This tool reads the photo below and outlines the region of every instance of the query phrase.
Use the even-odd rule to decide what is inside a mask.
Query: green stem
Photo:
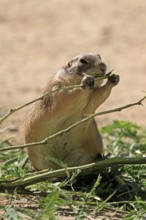
[[[115,165],[129,165],[146,164],[146,157],[141,157],[137,158],[114,158],[101,161],[94,163],[89,164],[81,166],[74,167],[70,167],[65,169],[61,169],[52,171],[48,170],[44,171],[32,176],[29,176],[23,179],[19,179],[15,181],[4,181],[0,182],[0,187],[5,188],[12,188],[23,187],[47,180],[50,180],[56,178],[65,178],[68,176],[68,172],[71,176],[72,174],[72,173],[78,170],[80,170],[81,171],[79,175],[87,175],[91,173],[92,172],[98,172],[108,167]]]

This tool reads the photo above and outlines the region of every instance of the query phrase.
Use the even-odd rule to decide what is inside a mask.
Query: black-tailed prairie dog
[[[93,53],[86,53],[75,57],[71,60],[54,74],[50,75],[47,85],[44,92],[65,86],[74,85],[82,83],[84,87],[76,88],[69,90],[61,90],[45,97],[44,99],[36,103],[26,119],[25,128],[25,139],[26,143],[37,142],[42,140],[49,136],[58,132],[66,128],[79,121],[88,115],[95,112],[96,109],[108,98],[113,87],[119,83],[119,75],[111,74],[103,86],[103,80],[93,80],[98,76],[104,76],[106,73],[106,66],[102,61],[100,55]],[[50,141],[47,144],[30,147],[29,146],[27,151],[30,159],[33,165],[37,170],[50,169],[57,169],[61,167],[50,159],[50,157],[56,158],[69,166],[69,167],[82,165],[94,162],[103,151],[103,146],[101,137],[94,119],[91,119],[84,123],[78,126]]]

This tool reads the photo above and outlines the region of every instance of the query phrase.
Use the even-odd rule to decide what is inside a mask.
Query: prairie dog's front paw
[[[116,85],[119,83],[120,79],[119,75],[114,74],[110,74],[112,75],[109,75],[108,80],[111,84]]]
[[[93,77],[89,75],[85,75],[82,80],[81,82],[83,90],[84,89],[93,88],[95,83],[94,80],[94,78]]]

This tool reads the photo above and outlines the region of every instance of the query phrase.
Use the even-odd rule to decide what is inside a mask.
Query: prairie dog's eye
[[[88,62],[84,59],[80,59],[80,62],[83,64],[88,64]]]

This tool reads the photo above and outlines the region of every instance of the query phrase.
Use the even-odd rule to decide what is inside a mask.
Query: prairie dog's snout
[[[95,72],[101,75],[105,75],[107,68],[106,64],[103,62],[101,57],[98,53],[95,57],[95,61],[93,66],[94,72]]]
[[[105,75],[107,68],[106,64],[102,62],[99,64],[99,68],[102,74]]]
[[[94,62],[95,73],[97,71],[98,72],[99,70],[99,74],[104,75],[105,75],[107,68],[106,64],[103,62],[101,57],[98,53],[95,57],[95,64]]]

